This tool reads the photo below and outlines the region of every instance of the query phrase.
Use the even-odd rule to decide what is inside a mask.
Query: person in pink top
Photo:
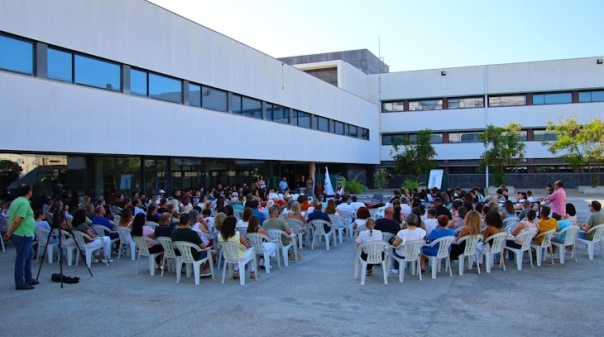
[[[561,220],[562,216],[566,215],[566,193],[563,187],[563,183],[561,180],[557,180],[554,184],[554,192],[547,197],[547,201],[551,206],[551,213],[552,211],[551,217],[557,220]]]

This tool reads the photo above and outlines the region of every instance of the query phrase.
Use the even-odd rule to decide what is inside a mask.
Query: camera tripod
[[[62,184],[58,184],[53,188],[55,195],[54,199],[49,207],[52,207],[53,211],[53,215],[51,223],[51,229],[49,232],[46,243],[49,243],[53,233],[57,231],[59,243],[58,244],[59,249],[58,256],[58,261],[60,272],[60,278],[61,288],[63,288],[64,282],[63,268],[62,233],[62,224],[65,222],[67,226],[65,230],[69,233],[74,240],[75,246],[83,261],[86,261],[84,254],[74,236],[71,228],[64,217],[62,209],[63,209],[63,204],[61,200],[62,188]],[[47,251],[46,246],[41,259],[37,275],[35,279],[38,280]],[[87,269],[91,277],[93,277],[90,267],[85,263]]]

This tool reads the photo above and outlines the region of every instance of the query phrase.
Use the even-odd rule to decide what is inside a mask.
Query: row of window
[[[46,77],[50,79],[82,85],[139,96],[218,111],[226,112],[252,118],[276,122],[334,134],[369,140],[369,129],[316,115],[200,84],[185,81],[146,70],[128,66],[107,60],[48,45],[46,49],[46,59],[44,65],[46,69]],[[35,42],[0,33],[0,69],[35,76],[43,76],[36,71]],[[123,70],[128,71],[125,76]]]
[[[445,133],[439,132],[431,133],[431,144],[456,143],[481,143],[479,136],[482,132],[480,131],[465,131],[463,132],[446,132],[449,141],[445,142]],[[543,130],[523,130],[517,133],[517,135],[520,141],[528,141],[528,136],[529,132],[532,132],[532,141],[555,141],[557,138],[557,134],[552,131],[548,131],[541,129]],[[414,142],[416,138],[416,134],[407,134],[402,133],[398,134],[382,134],[382,145],[389,145],[402,144],[404,139],[408,139],[409,141]]]
[[[445,103],[445,99],[404,100],[398,101],[382,102],[382,113],[394,112],[432,110],[453,109],[480,108],[484,108],[484,97],[467,97],[465,98],[447,98]],[[537,93],[528,96],[532,105],[566,104],[575,103],[604,102],[604,90],[579,91],[576,102],[573,102],[573,92]],[[527,105],[527,94],[521,94],[517,95],[488,95],[488,107],[517,106],[522,106]]]

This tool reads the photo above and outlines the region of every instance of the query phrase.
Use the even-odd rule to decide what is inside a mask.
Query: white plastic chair
[[[176,255],[172,241],[170,237],[159,236],[161,237],[157,237],[157,241],[161,244],[164,250],[163,254],[162,263],[163,269],[162,267],[161,276],[163,277],[164,272],[166,268],[170,266],[169,261],[174,262],[175,265],[182,262],[180,261],[181,257]]]
[[[536,260],[537,266],[541,266],[542,262],[545,258],[548,251],[551,253],[551,258],[552,264],[554,264],[552,248],[551,247],[551,240],[555,231],[553,228],[552,230],[541,233],[537,235],[534,239],[542,237],[543,238],[541,244],[539,245],[534,242],[531,243],[531,247],[536,250]]]
[[[588,236],[592,236],[593,240],[583,239],[577,237],[577,241],[586,244],[589,258],[589,260],[594,260],[594,254],[595,244],[598,243],[603,256],[604,258],[604,251],[602,241],[602,235],[604,232],[604,223],[592,228],[585,234]]]
[[[377,210],[374,216],[375,220],[377,220],[384,217],[385,216],[384,214],[386,206],[382,206],[382,207],[377,208]]]
[[[259,233],[250,233],[247,235],[247,239],[251,246],[255,248],[256,254],[263,255],[265,266],[265,270],[267,274],[270,273],[271,266],[270,257],[272,254],[276,255],[279,269],[281,269],[280,260],[279,254],[276,254],[277,244],[276,240],[272,240],[269,236]],[[272,242],[276,244],[270,250],[263,244],[266,242]]]
[[[181,241],[174,241],[172,246],[180,252],[180,258],[176,262],[176,271],[177,283],[179,283],[181,278],[182,265],[183,263],[187,264],[187,277],[191,276],[190,275],[190,266],[192,266],[196,285],[199,285],[200,281],[200,266],[209,260],[210,269],[213,279],[215,279],[214,275],[214,271],[211,250],[210,248],[202,249],[197,245],[189,242]],[[191,248],[199,252],[206,251],[207,253],[206,257],[199,260],[195,260],[192,253]]]
[[[394,234],[387,232],[382,232],[382,241],[389,243],[390,243],[391,239],[392,239],[396,236]],[[363,225],[363,230],[365,230],[365,228]]]
[[[156,222],[152,221],[147,221],[143,224],[146,226],[152,227],[154,229],[158,226],[160,225]]]
[[[367,230],[366,229],[365,225],[359,225],[361,226],[357,226],[357,227],[354,231],[353,236],[354,238],[358,237],[359,233],[365,230]],[[383,232],[382,231],[382,235],[388,234],[389,233]]]
[[[465,262],[467,258],[468,270],[471,270],[475,261],[476,255],[477,244],[482,240],[482,235],[478,234],[476,235],[467,235],[459,239],[455,244],[460,244],[465,241],[466,242],[464,252],[458,258],[458,273],[461,277],[464,272]],[[478,262],[476,261],[477,266],[478,274],[480,274],[480,269],[478,266]]]
[[[117,229],[118,235],[119,233],[120,245],[118,255],[118,259],[120,259],[123,250],[128,246],[132,262],[136,259],[136,246],[134,241],[131,235],[131,230],[128,228],[120,225]]]
[[[552,245],[557,246],[560,262],[563,265],[565,261],[566,247],[569,246],[574,246],[576,243],[576,239],[579,229],[577,226],[572,226],[572,225],[556,233],[560,236],[565,234],[565,239],[563,243],[559,243],[553,240],[551,241]],[[578,262],[577,257],[576,251],[576,247],[574,247],[572,252],[572,256],[574,256],[576,262]]]
[[[331,220],[332,226],[332,230],[337,230],[340,244],[344,243],[343,242],[343,233],[344,229],[347,229],[345,221],[340,215],[334,214],[330,214],[328,215]],[[342,224],[342,227],[340,227],[340,224]]]
[[[136,236],[133,238],[138,249],[138,254],[136,272],[138,275],[141,256],[147,256],[148,260],[149,270],[151,276],[154,276],[155,272],[156,266],[155,258],[162,253],[150,253],[149,251],[148,242],[154,245],[159,243],[158,242],[150,238],[142,236]]]
[[[368,264],[381,264],[384,280],[384,284],[387,284],[387,279],[388,273],[387,264],[388,258],[387,253],[391,246],[389,244],[382,241],[371,241],[363,243],[357,247],[355,254],[355,266],[354,279],[356,279],[359,272],[359,263],[361,266],[361,285],[365,285],[366,273]],[[368,255],[365,261],[361,257],[361,253],[364,249]]]
[[[230,242],[220,241],[219,244],[223,253],[224,264],[223,268],[222,283],[224,283],[226,271],[228,265],[238,264],[239,268],[239,277],[241,285],[245,285],[245,265],[251,261],[256,269],[257,265],[255,250],[253,247],[247,248],[239,243],[234,242]],[[252,250],[252,254],[247,258],[239,258],[239,252],[248,250]],[[256,273],[256,281],[259,277],[259,273]]]
[[[290,237],[285,231],[277,229],[268,229],[267,234],[273,242],[275,242],[277,246],[277,249],[279,249],[284,260],[284,264],[287,268],[288,264],[288,254],[289,250],[293,247],[294,253],[294,258],[297,264],[298,258],[297,247],[294,240],[290,241],[289,245],[283,245],[282,237]]]
[[[303,235],[308,233],[308,228],[306,224],[299,220],[290,218],[285,218],[286,222],[288,226],[296,236],[298,240],[298,247],[303,247]]]
[[[487,273],[490,273],[494,263],[494,259],[496,254],[503,254],[503,250],[506,239],[508,234],[504,230],[504,232],[497,233],[492,235],[487,238],[479,251],[484,255],[485,259],[486,269]],[[505,263],[504,260],[505,260],[504,256],[501,256],[499,265],[506,271]]]
[[[352,213],[344,211],[340,211],[339,215],[342,219],[344,223],[348,237],[352,238],[353,236],[353,226],[354,216]],[[342,239],[340,237],[340,243],[342,243]]]
[[[516,217],[513,217],[504,219],[503,220],[504,231],[508,233],[511,233],[519,222],[519,219]]]
[[[243,210],[241,209],[242,210],[238,209],[235,209],[234,211],[234,215],[239,221],[242,218],[243,214]]]
[[[416,272],[419,276],[419,280],[422,280],[420,261],[421,248],[424,246],[425,242],[424,240],[415,240],[406,242],[403,247],[405,251],[404,259],[400,258],[393,254],[390,256],[399,263],[399,282],[404,282],[404,276],[407,263],[409,263],[411,267],[411,273]]]
[[[64,230],[61,230],[61,248],[66,250],[68,266],[71,266],[74,258],[74,254],[78,254],[77,250],[78,250],[75,242],[70,233]]]
[[[91,225],[92,232],[93,231],[97,236],[101,237],[105,237],[110,230],[110,229],[102,225],[98,224],[94,225]],[[119,240],[119,236],[118,238],[112,239],[112,246]]]
[[[96,247],[92,247],[86,246],[85,238],[90,241],[94,240],[88,235],[77,230],[72,231],[74,239],[77,243],[80,249],[84,251],[87,265],[90,269],[92,263],[93,255],[94,251],[99,251],[103,248],[102,244]],[[80,255],[78,253],[75,258],[76,258],[76,267],[79,263],[79,259]]]
[[[314,231],[311,247],[311,250],[314,249],[315,239],[322,236],[325,238],[326,244],[326,250],[329,250],[330,245],[329,240],[333,238],[333,242],[334,248],[336,245],[336,240],[334,232],[336,231],[332,228],[329,232],[325,232],[324,225],[331,226],[333,225],[329,222],[324,220],[313,220],[308,223],[313,227]]]
[[[422,255],[426,256],[429,260],[431,265],[431,269],[432,279],[436,279],[437,271],[440,271],[441,260],[445,259],[445,271],[448,269],[452,278],[452,272],[449,257],[449,252],[451,244],[455,241],[455,236],[444,236],[435,240],[429,244],[425,245],[427,247],[433,247],[439,244],[439,248],[436,255],[434,256],[427,255],[422,253]]]
[[[530,254],[531,243],[532,239],[536,236],[537,231],[533,230],[528,230],[522,232],[516,236],[514,241],[522,246],[519,248],[515,248],[508,246],[506,240],[506,249],[514,253],[518,271],[522,271],[522,265],[524,253],[525,251],[529,252],[529,258],[532,269],[533,267],[533,260],[531,252]]]
[[[40,256],[45,249],[48,256],[48,262],[51,263],[53,262],[54,253],[54,249],[58,246],[58,242],[53,243],[48,245],[48,238],[50,231],[43,228],[34,228],[35,235],[38,239],[38,247],[36,259],[36,263],[38,261]]]

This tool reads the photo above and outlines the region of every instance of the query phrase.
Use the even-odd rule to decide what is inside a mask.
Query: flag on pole
[[[324,190],[326,195],[334,195],[335,193],[332,185],[331,182],[327,166],[326,165],[325,181],[324,186]]]

